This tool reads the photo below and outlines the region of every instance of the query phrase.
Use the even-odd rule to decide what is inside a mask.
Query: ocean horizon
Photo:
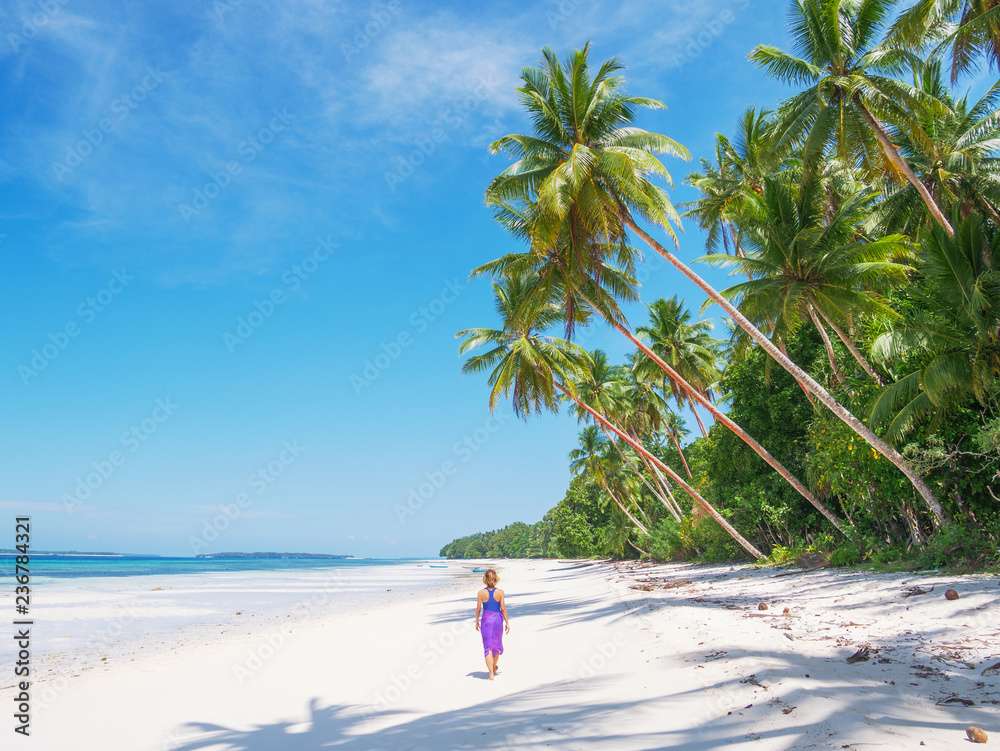
[[[118,577],[195,574],[228,571],[270,571],[339,568],[351,568],[401,565],[432,559],[412,558],[380,559],[366,558],[270,558],[214,557],[206,558],[161,556],[149,554],[86,554],[32,553],[30,568],[32,580],[52,578]],[[0,581],[13,579],[15,574],[13,563],[17,553],[0,553]]]

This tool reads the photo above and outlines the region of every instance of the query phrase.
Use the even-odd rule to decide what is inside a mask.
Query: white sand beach
[[[17,740],[17,748],[134,751],[304,751],[308,749],[711,749],[725,746],[765,748],[964,748],[966,726],[976,724],[1000,742],[1000,670],[985,670],[1000,661],[998,578],[872,574],[823,570],[787,576],[747,567],[665,565],[648,567],[545,561],[497,561],[512,624],[496,681],[488,682],[473,618],[478,576],[459,564],[443,569],[403,567],[385,594],[331,597],[297,609],[261,590],[259,574],[217,578],[207,620],[169,627],[166,620],[149,637],[136,628],[170,591],[117,580],[106,588],[128,586],[134,624],[97,649],[36,654],[35,668],[48,677],[33,685],[32,737]],[[110,591],[71,608],[80,622],[100,622]],[[9,709],[15,691],[3,680],[0,701]],[[63,595],[79,583],[67,579],[48,588]],[[847,658],[869,645],[869,659],[849,664]],[[253,580],[256,595],[238,585],[239,577]],[[949,587],[961,594],[954,602],[943,597]],[[307,585],[292,598],[303,606]],[[35,633],[47,629],[40,610]]]

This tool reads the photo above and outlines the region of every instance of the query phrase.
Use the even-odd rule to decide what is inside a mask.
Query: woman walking
[[[483,580],[486,587],[478,593],[476,612],[476,628],[481,632],[486,663],[489,673],[489,680],[493,680],[496,673],[499,656],[503,653],[502,637],[504,633],[509,633],[509,621],[505,605],[504,591],[496,588],[498,576],[495,570],[491,568],[484,571]]]

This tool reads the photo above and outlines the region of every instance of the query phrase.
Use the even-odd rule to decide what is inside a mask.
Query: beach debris
[[[988,736],[982,729],[975,726],[969,726],[966,731],[967,736],[969,740],[975,743],[986,743],[988,739]]]
[[[918,586],[915,586],[904,589],[903,599],[907,598],[927,594],[934,590],[934,586],[929,590],[923,588]]]
[[[242,611],[236,611],[235,615],[242,615]]]
[[[635,584],[630,586],[630,590],[631,589],[648,592],[653,590],[653,586],[648,584]]]
[[[760,602],[758,606],[758,610],[761,611],[765,611],[769,609],[769,606],[764,602]]]
[[[161,587],[157,587],[150,590],[151,591],[163,591],[163,588]]]
[[[790,714],[797,707],[793,706],[791,707],[787,707],[782,709],[783,714]]]
[[[794,637],[789,633],[785,632],[784,635],[787,638],[792,641],[794,641]]]
[[[789,607],[785,607],[783,610],[783,614],[786,615],[790,615],[791,613],[791,611]]]
[[[851,656],[847,658],[847,662],[851,664],[869,660],[871,656],[872,651],[869,645],[864,645]]]
[[[990,676],[1000,674],[1000,662],[995,664],[984,669],[981,674],[983,677]]]
[[[953,589],[948,589],[945,593],[945,598],[949,600],[956,600],[960,598],[958,592]]]
[[[975,701],[953,694],[953,695],[943,698],[936,702],[937,707],[950,704],[961,704],[964,706],[974,706],[976,705]]]

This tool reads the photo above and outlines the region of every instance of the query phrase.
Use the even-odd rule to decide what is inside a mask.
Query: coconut
[[[966,731],[968,739],[975,743],[986,743],[988,739],[987,734],[980,728],[973,726],[969,726]]]
[[[761,602],[758,606],[758,610],[761,611],[767,611],[769,606],[764,602]]]
[[[945,592],[945,597],[949,600],[956,600],[960,598],[960,595],[954,589],[950,589]]]

